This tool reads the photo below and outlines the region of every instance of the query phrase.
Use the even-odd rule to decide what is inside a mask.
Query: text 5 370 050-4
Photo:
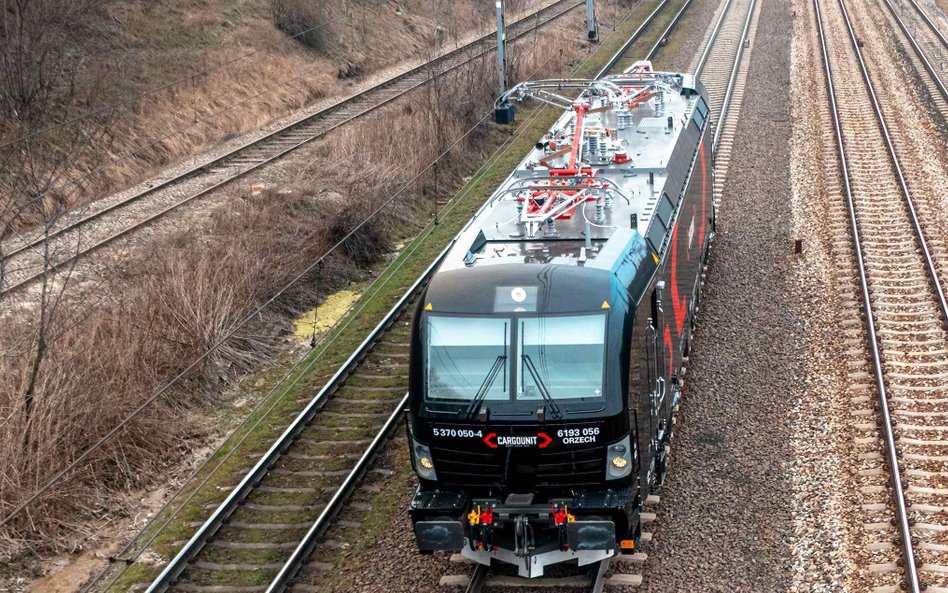
[[[440,428],[434,427],[432,430],[433,436],[438,437],[469,438],[483,438],[482,430],[445,428]]]

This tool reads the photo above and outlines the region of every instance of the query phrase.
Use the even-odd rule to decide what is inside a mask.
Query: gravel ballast
[[[788,589],[789,543],[792,531],[788,469],[791,459],[789,414],[795,393],[799,391],[803,357],[801,316],[787,288],[792,284],[789,174],[789,51],[791,12],[786,2],[763,1],[738,132],[718,213],[718,224],[703,293],[694,353],[690,362],[672,446],[672,464],[658,510],[654,540],[645,550],[649,555],[641,591],[782,591]]]

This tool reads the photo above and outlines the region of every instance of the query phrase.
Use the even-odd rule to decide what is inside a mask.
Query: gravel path
[[[791,470],[794,495],[794,558],[793,567],[795,591],[866,591],[867,582],[858,582],[852,558],[864,547],[861,511],[858,506],[858,480],[854,472],[840,472],[840,468],[858,467],[860,450],[852,445],[856,436],[852,414],[852,398],[871,389],[866,380],[852,385],[848,378],[853,371],[864,371],[869,366],[863,347],[867,339],[858,308],[858,285],[848,277],[854,262],[828,104],[811,0],[794,0],[795,14],[792,48],[791,118],[793,129],[791,168],[794,236],[804,238],[803,256],[794,263],[798,286],[794,293],[798,308],[807,308],[804,392],[796,400],[791,441],[796,455]],[[860,368],[852,366],[862,360]]]
[[[789,179],[789,49],[791,13],[786,1],[764,0],[754,49],[738,133],[718,215],[718,228],[702,297],[699,325],[673,442],[671,468],[659,506],[653,543],[644,550],[649,554],[642,591],[787,591],[792,525],[787,467],[791,459],[789,415],[794,396],[799,390],[803,356],[801,315],[787,290],[793,279],[789,257],[791,249]]]
[[[679,71],[692,72],[702,48],[706,45],[713,19],[723,3],[713,1],[695,1],[682,18],[671,35],[668,46],[660,50],[655,60],[656,68],[669,71]]]

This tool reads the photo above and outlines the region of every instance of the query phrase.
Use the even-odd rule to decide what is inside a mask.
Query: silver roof
[[[575,102],[589,105],[582,119],[582,153],[574,169],[568,170],[570,154],[563,151],[572,145],[577,113],[570,107],[563,114],[465,227],[445,261],[441,270],[506,263],[545,263],[573,265],[598,258],[611,259],[620,254],[634,232],[646,233],[669,177],[669,164],[683,130],[690,122],[700,95],[694,77],[651,71],[619,74],[595,82]],[[620,100],[597,91],[602,83],[620,88],[625,94]],[[595,267],[609,268],[609,262],[599,261]]]

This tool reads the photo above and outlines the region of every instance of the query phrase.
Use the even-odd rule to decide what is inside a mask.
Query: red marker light
[[[540,440],[538,444],[538,448],[545,448],[554,440],[550,436],[542,432],[538,432],[537,436]]]
[[[496,433],[488,433],[483,439],[487,446],[493,449],[499,448],[497,444],[494,440],[496,436]]]

